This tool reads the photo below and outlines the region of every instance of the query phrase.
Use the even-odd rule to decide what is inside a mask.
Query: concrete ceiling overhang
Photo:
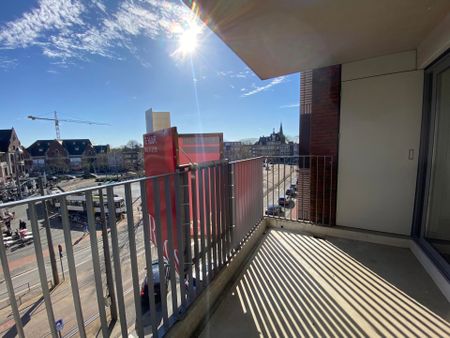
[[[426,36],[445,16],[450,10],[450,0],[198,0],[194,6],[199,9],[199,16],[261,79],[265,79],[302,71],[415,49]],[[193,1],[185,0],[186,5],[192,7]]]

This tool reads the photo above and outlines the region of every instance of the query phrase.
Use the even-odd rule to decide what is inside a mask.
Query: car
[[[285,196],[292,197],[296,197],[296,191],[294,189],[290,188],[288,189],[287,189],[285,194],[287,195]]]
[[[60,175],[60,178],[64,180],[69,180],[76,179],[76,176],[67,174],[63,175]]]
[[[284,213],[281,206],[277,205],[269,205],[265,212],[266,215],[271,216],[283,216],[284,214]]]
[[[294,190],[296,193],[297,189],[297,184],[291,184],[290,187],[290,189]]]
[[[161,322],[162,318],[162,306],[161,283],[161,279],[165,284],[165,288],[166,294],[163,296],[167,297],[169,285],[169,281],[170,267],[167,260],[164,260],[164,277],[160,279],[159,262],[155,260],[152,264],[153,281],[154,285],[155,305],[156,320],[158,327]],[[141,286],[140,297],[141,306],[142,314],[142,321],[144,327],[151,327],[152,323],[150,311],[150,304],[148,290],[148,281],[146,276]]]
[[[289,196],[280,196],[278,200],[278,205],[282,207],[287,207],[290,203],[290,201]]]
[[[98,177],[98,175],[91,173],[86,173],[82,175],[82,178],[85,179],[89,179],[93,178],[97,179]]]

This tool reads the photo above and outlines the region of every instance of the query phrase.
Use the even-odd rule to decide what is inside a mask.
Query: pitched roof
[[[102,153],[108,153],[109,151],[109,145],[97,145],[93,146],[94,149],[97,154]]]
[[[62,141],[62,144],[69,154],[70,155],[77,155],[81,156],[83,154],[85,150],[88,145],[92,145],[90,140],[88,139],[68,139]]]
[[[56,141],[54,140],[37,140],[31,145],[27,148],[26,148],[30,156],[34,157],[45,156],[48,149],[51,144],[52,143]]]
[[[12,128],[10,129],[4,129],[0,130],[0,152],[7,152],[9,147],[10,141],[12,134],[13,129]]]

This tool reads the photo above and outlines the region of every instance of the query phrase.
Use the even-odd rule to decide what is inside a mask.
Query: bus
[[[67,208],[69,212],[81,213],[86,213],[86,196],[83,194],[77,194],[73,195],[66,196]],[[125,202],[123,198],[117,195],[114,195],[114,199],[115,211],[116,215],[120,215],[126,212]],[[99,194],[93,194],[93,198],[94,214],[101,214],[100,196]],[[108,199],[106,194],[103,194],[103,200],[105,213],[108,213]],[[55,200],[55,206],[59,208],[60,204],[59,200]]]

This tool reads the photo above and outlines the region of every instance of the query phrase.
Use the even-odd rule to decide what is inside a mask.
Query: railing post
[[[127,325],[125,304],[124,297],[122,275],[121,269],[120,252],[118,237],[118,233],[117,229],[115,208],[113,187],[108,187],[107,190],[108,216],[109,225],[111,230],[111,238],[113,255],[114,265],[115,281],[120,322],[122,336],[126,337],[128,334],[128,329]]]
[[[185,263],[187,258],[187,244],[189,243],[186,239],[185,233],[186,229],[186,217],[189,212],[187,209],[187,215],[185,209],[188,202],[185,198],[185,175],[183,171],[180,170],[175,173],[175,197],[176,219],[175,221],[176,225],[176,235],[178,247],[179,265],[179,278],[181,305],[183,311],[186,304],[185,280],[187,267]]]
[[[140,301],[139,277],[137,256],[136,241],[134,218],[133,207],[132,195],[131,188],[131,183],[125,183],[125,196],[127,219],[128,236],[130,256],[130,261],[132,277],[132,281],[135,310],[136,312],[136,330],[139,338],[144,337],[143,323],[142,318],[142,311]]]
[[[3,232],[0,228],[0,259],[2,267],[3,275],[5,283],[7,288],[10,304],[14,319],[18,336],[21,338],[25,337],[22,325],[21,319],[16,300],[15,295],[14,289],[7,259],[6,250],[3,239]]]
[[[162,234],[160,198],[161,197],[160,190],[160,183],[157,177],[152,179],[153,190],[154,216],[155,227],[156,233],[156,244],[157,250],[159,271],[160,281],[160,291],[161,295],[166,295],[167,286],[165,280],[164,254],[163,251],[163,241]],[[164,328],[168,330],[169,326],[168,315],[168,311],[167,298],[164,296],[161,297],[162,315]]]
[[[28,208],[30,212],[30,218],[32,231],[33,235],[33,239],[35,250],[40,282],[44,300],[50,329],[52,337],[56,338],[57,336],[54,313],[50,296],[50,291],[49,291],[44,259],[43,254],[39,231],[35,206],[34,202],[28,202]]]
[[[193,231],[194,253],[193,259],[192,261],[194,265],[195,277],[197,280],[197,284],[194,290],[193,286],[193,282],[192,269],[189,281],[189,292],[191,296],[191,301],[198,294],[200,283],[198,282],[200,274],[199,259],[200,255],[199,250],[199,219],[197,198],[198,184],[197,175],[198,171],[196,167],[194,167],[190,177],[192,190],[191,188],[192,211],[193,217],[192,223]]]
[[[66,197],[64,196],[60,198],[60,206],[65,245],[66,247],[66,254],[69,270],[70,281],[73,299],[79,334],[82,338],[86,337],[86,334],[84,324],[84,319],[82,309],[76,270],[75,259],[74,255],[71,235],[71,231],[67,206],[66,201]]]
[[[54,285],[59,285],[59,275],[58,275],[56,259],[54,249],[52,238],[50,223],[49,216],[48,217],[47,199],[42,201],[45,223],[45,228],[46,234],[50,260]],[[41,196],[45,196],[42,177],[39,177],[38,183]]]
[[[227,168],[227,191],[226,195],[228,198],[228,221],[226,225],[228,242],[228,256],[231,256],[232,252],[234,248],[232,247],[234,232],[233,230],[236,223],[236,216],[235,195],[235,191],[234,187],[235,179],[235,172],[234,174],[235,167],[233,163],[228,163]]]
[[[110,308],[111,318],[114,322],[118,320],[118,316],[117,309],[113,279],[113,275],[111,262],[111,258],[109,246],[108,234],[106,217],[104,199],[103,194],[103,190],[99,188],[99,199],[101,215],[101,224],[102,238],[105,267],[106,280],[108,295],[110,299]]]
[[[92,193],[90,192],[85,193],[86,199],[86,209],[88,222],[90,242],[91,246],[92,260],[93,266],[97,300],[102,332],[103,336],[107,337],[109,333],[108,330],[107,320],[105,308],[105,304],[103,296],[103,288],[101,276],[101,269],[98,248],[94,210]]]
[[[155,296],[154,287],[153,272],[152,249],[151,234],[150,215],[148,209],[147,190],[147,180],[140,181],[140,188],[142,207],[143,226],[145,255],[146,268],[146,273],[148,289],[148,295],[150,307],[150,311],[153,337],[158,337],[158,332],[156,316]]]

